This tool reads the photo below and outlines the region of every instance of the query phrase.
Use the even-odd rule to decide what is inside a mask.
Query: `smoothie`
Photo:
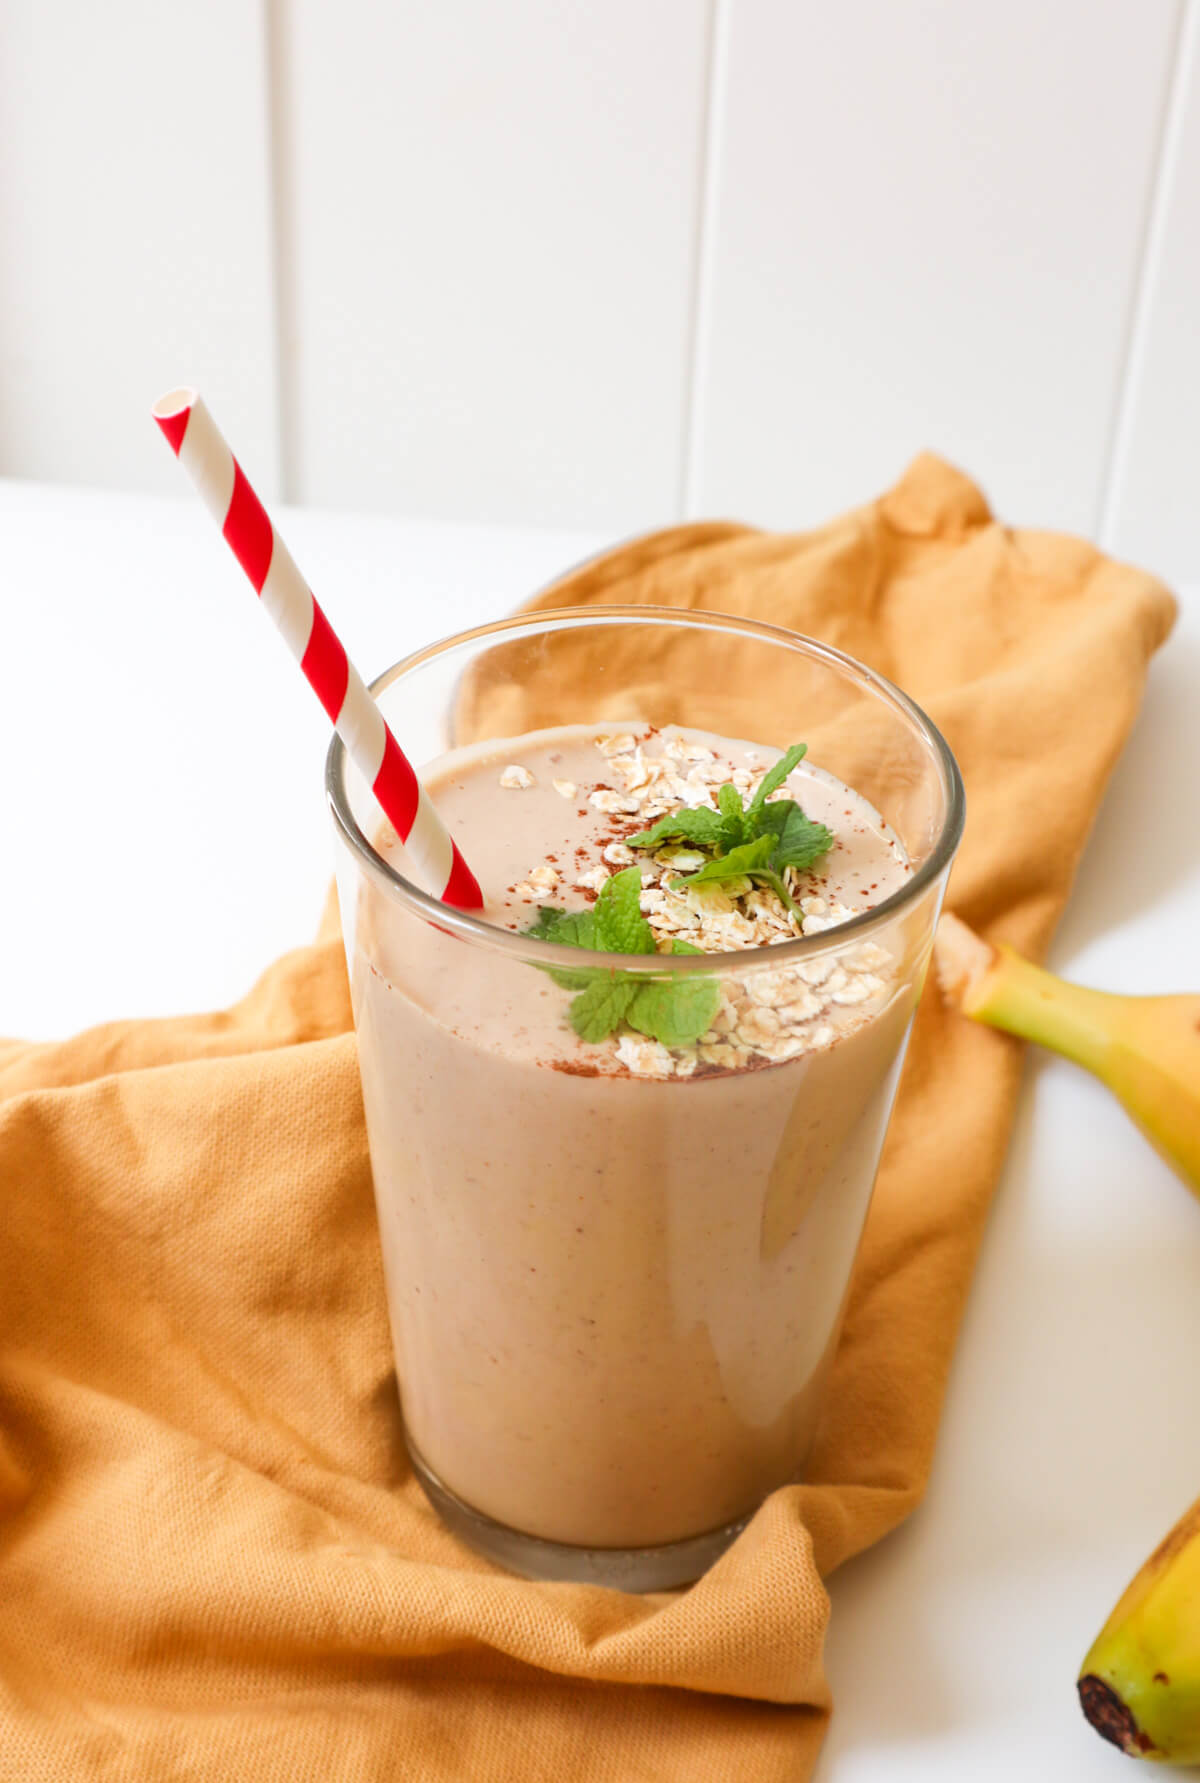
[[[424,779],[486,892],[485,921],[514,934],[599,907],[611,880],[638,868],[641,910],[656,953],[702,952],[712,963],[688,965],[705,1028],[682,1042],[672,1027],[617,1015],[609,1032],[579,1031],[580,979],[437,931],[363,883],[347,924],[364,1100],[407,1437],[424,1467],[468,1506],[512,1530],[585,1549],[635,1549],[679,1542],[734,1524],[803,1468],[817,1429],[823,1390],[923,965],[896,924],[879,940],[838,939],[840,926],[903,887],[912,870],[899,840],[865,800],[805,759],[771,795],[832,834],[819,859],[780,874],[687,884],[713,853],[682,838],[639,842],[680,809],[717,812],[730,785],[746,807],[780,752],[747,742],[636,723],[562,728],[458,751],[425,769]],[[803,935],[821,940],[785,962],[772,950]],[[403,872],[396,839],[385,832],[376,847]]]

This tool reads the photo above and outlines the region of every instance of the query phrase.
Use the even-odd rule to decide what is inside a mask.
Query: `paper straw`
[[[355,763],[405,846],[417,878],[447,904],[467,910],[481,908],[483,900],[479,886],[400,747],[198,393],[182,387],[167,394],[154,405],[154,418],[218,524],[238,561],[295,656]]]

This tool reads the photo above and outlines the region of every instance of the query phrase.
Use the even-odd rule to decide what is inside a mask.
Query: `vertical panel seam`
[[[703,117],[697,185],[690,297],[685,354],[685,379],[682,410],[678,517],[688,519],[696,514],[699,502],[704,429],[704,372],[708,360],[719,169],[724,117],[730,9],[734,0],[709,0]]]
[[[1103,548],[1112,549],[1116,527],[1117,510],[1130,456],[1134,410],[1145,361],[1151,308],[1178,159],[1191,70],[1195,59],[1196,32],[1200,9],[1199,0],[1179,0],[1170,48],[1170,67],[1162,105],[1126,323],[1118,357],[1118,374],[1112,420],[1099,488],[1095,535]]]
[[[281,501],[294,502],[299,496],[294,348],[295,274],[286,54],[287,0],[263,0],[263,27],[265,35],[267,91],[266,95],[270,201],[270,254],[276,401],[276,422]]]

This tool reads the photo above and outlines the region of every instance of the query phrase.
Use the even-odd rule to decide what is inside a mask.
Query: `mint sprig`
[[[661,844],[680,841],[704,848],[719,848],[731,846],[736,837],[727,827],[725,818],[720,812],[702,808],[685,808],[662,817],[650,829],[627,838],[627,845],[644,848],[655,848]]]
[[[552,979],[563,988],[578,992],[567,1011],[573,1027],[582,1040],[596,1045],[624,1023],[672,1048],[690,1045],[710,1028],[720,1004],[720,986],[715,978],[697,976],[667,983],[635,978],[616,969],[546,967]],[[549,906],[540,907],[537,920],[525,933],[535,938],[578,949],[625,955],[644,955],[656,952],[653,930],[640,910],[641,869],[633,865],[607,880],[591,910],[570,912]],[[676,939],[672,944],[673,954],[694,954],[702,951]]]
[[[775,847],[775,839],[770,835],[763,835],[730,849],[728,853],[716,857],[686,877],[676,880],[674,884],[696,884],[715,883],[739,877],[747,877],[766,871]]]
[[[748,815],[752,815],[762,809],[770,795],[779,789],[807,753],[807,744],[792,745],[777,762],[768,770],[752,798]]]
[[[805,872],[830,849],[835,839],[827,827],[808,818],[794,799],[768,800],[783,784],[806,753],[806,745],[798,744],[788,749],[763,777],[748,807],[734,784],[725,782],[717,792],[718,809],[685,808],[659,820],[652,828],[626,839],[629,846],[649,849],[679,838],[711,854],[711,858],[694,873],[671,882],[676,886],[720,883],[742,878],[768,883],[790,913],[798,913],[783,876],[789,866]]]

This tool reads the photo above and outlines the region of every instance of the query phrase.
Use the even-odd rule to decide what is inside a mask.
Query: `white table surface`
[[[1200,1487],[1196,1373],[1200,1344],[1200,1209],[1095,1084],[1058,1060],[1031,1058],[1010,1158],[997,1196],[953,1373],[928,1499],[905,1527],[835,1576],[828,1661],[837,1707],[820,1774],[825,1783],[956,1783],[1021,1778],[1120,1783],[1130,1764],[1085,1727],[1073,1691],[1079,1659],[1128,1577]],[[0,654],[0,736],[7,765],[0,906],[0,1033],[52,1038],[100,1020],[218,1006],[237,997],[277,953],[312,936],[333,854],[321,787],[326,721],[197,502],[0,482],[0,564],[5,642]],[[1085,980],[1117,989],[1166,990],[1200,986],[1200,841],[1196,765],[1200,757],[1200,589],[1184,591],[1183,623],[1152,671],[1147,704],[1098,821],[1051,963]],[[495,615],[605,541],[585,536],[437,525],[300,511],[280,515],[282,530],[367,678],[423,642]]]

